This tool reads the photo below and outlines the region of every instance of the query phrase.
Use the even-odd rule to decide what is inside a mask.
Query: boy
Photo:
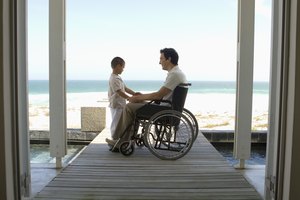
[[[114,138],[115,136],[115,132],[116,126],[122,113],[122,111],[126,104],[126,100],[131,96],[126,95],[128,94],[132,95],[136,95],[140,93],[136,93],[125,85],[122,79],[119,75],[123,72],[125,66],[125,62],[122,58],[118,57],[116,57],[112,59],[111,63],[112,73],[109,80],[109,88],[108,92],[109,104],[112,119],[111,124],[110,131],[111,129],[111,137]]]

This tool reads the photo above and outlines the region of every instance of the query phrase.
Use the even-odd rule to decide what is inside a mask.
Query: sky
[[[118,56],[123,57],[126,63],[125,69],[121,76],[125,80],[164,80],[167,72],[163,71],[159,63],[160,49],[167,47],[175,48],[179,55],[179,65],[189,80],[210,81],[236,81],[237,31],[237,0],[108,0],[66,0],[66,76],[68,80],[108,80],[111,73],[110,63],[113,57]],[[47,80],[49,76],[49,49],[48,18],[49,0],[28,0],[28,80]],[[269,81],[270,66],[271,15],[271,0],[255,0],[255,33],[254,56],[254,81]]]

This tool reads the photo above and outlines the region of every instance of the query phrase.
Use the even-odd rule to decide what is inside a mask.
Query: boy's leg
[[[121,116],[123,109],[121,108],[110,108],[111,112],[111,119],[112,117],[111,122],[110,130],[111,132],[111,138],[114,138],[114,136],[117,124]]]

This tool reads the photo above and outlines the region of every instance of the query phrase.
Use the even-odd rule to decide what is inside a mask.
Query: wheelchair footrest
[[[174,151],[179,152],[183,150],[186,145],[186,143],[172,142],[162,141],[158,147],[158,144],[155,148],[155,149],[164,150]]]

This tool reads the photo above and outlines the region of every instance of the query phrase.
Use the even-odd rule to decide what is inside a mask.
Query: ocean
[[[189,89],[189,93],[211,93],[230,94],[234,94],[236,90],[236,82],[232,81],[189,81],[192,85]],[[107,92],[108,88],[108,80],[67,80],[67,93],[77,93],[100,92]],[[136,91],[156,91],[160,88],[164,81],[155,81],[143,80],[139,81],[133,80],[124,80],[125,84],[130,88]],[[49,94],[49,80],[29,80],[29,95],[36,94]],[[268,82],[254,82],[253,89],[253,94],[268,94],[269,88]]]

